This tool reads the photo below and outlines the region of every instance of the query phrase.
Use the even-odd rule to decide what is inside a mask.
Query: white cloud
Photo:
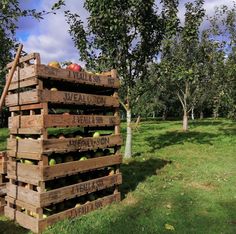
[[[78,50],[74,46],[74,44],[68,31],[69,27],[65,19],[64,12],[63,14],[64,9],[62,9],[55,15],[51,14],[46,16],[43,20],[34,22],[35,26],[33,30],[29,26],[29,31],[30,35],[25,41],[23,37],[18,39],[24,44],[24,49],[27,53],[38,52],[40,53],[42,62],[46,64],[50,61],[55,60],[60,62],[65,61],[70,61],[80,63],[79,58],[79,54]],[[83,1],[69,0],[71,1],[67,1],[67,9],[69,8],[71,11],[76,10],[80,14],[82,19],[85,20],[87,16],[86,10],[83,7]],[[41,3],[40,9],[50,10],[51,7],[56,0],[42,0]],[[20,26],[20,30],[22,33],[22,29]],[[26,32],[27,28],[23,30]]]
[[[39,21],[30,21],[31,19],[28,20],[28,23],[25,19],[20,26],[19,24],[19,32],[31,35],[26,39],[24,38],[20,39],[24,45],[24,50],[29,53],[35,52],[39,52],[41,55],[41,59],[43,63],[47,63],[52,60],[63,61],[69,61],[82,63],[78,61],[79,57],[79,51],[74,47],[74,44],[68,31],[69,27],[65,20],[64,13],[62,12],[66,9],[62,9],[55,15],[50,14],[44,18],[46,19]],[[73,12],[77,12],[81,17],[84,22],[88,16],[88,14],[84,8],[83,9],[84,0],[71,0],[66,2],[66,8]],[[233,0],[226,0],[222,1],[216,0],[206,0],[204,5],[207,14],[212,14],[216,5],[221,5],[222,3],[226,5],[231,5]],[[55,1],[56,0],[41,0],[39,10],[49,10]],[[184,19],[184,15],[185,9],[184,4],[188,1],[184,0],[180,0],[179,15],[182,20]],[[156,0],[157,6],[159,1],[160,0]],[[34,27],[31,25],[34,24]]]

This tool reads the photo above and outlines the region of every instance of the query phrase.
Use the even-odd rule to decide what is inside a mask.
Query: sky
[[[85,64],[79,61],[79,54],[78,50],[74,46],[74,44],[68,31],[69,29],[68,25],[65,20],[64,13],[65,8],[58,10],[56,15],[51,14],[44,17],[44,19],[39,21],[31,18],[23,18],[19,20],[18,24],[18,28],[16,36],[18,40],[24,45],[24,50],[28,53],[36,52],[40,53],[42,63],[46,64],[51,61],[60,61],[58,62],[71,61],[83,65]],[[43,10],[50,11],[51,7],[57,0],[20,0],[21,8],[34,8],[38,10]],[[80,14],[82,20],[85,21],[88,16],[88,12],[83,8],[84,0],[66,0],[66,9],[68,9],[72,12]],[[232,0],[205,0],[205,4],[204,6],[207,14],[211,14],[214,12],[214,8],[218,5],[224,4],[225,5],[232,5]],[[179,13],[180,18],[183,19],[184,15],[184,5],[188,0],[180,0]]]

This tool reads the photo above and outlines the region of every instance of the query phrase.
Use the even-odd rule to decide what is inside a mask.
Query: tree
[[[76,46],[80,52],[80,56],[81,60],[86,61],[88,69],[103,70],[117,68],[122,83],[123,91],[123,106],[127,114],[127,134],[125,152],[125,157],[131,157],[131,141],[132,137],[131,126],[131,113],[132,105],[135,101],[131,95],[133,88],[137,82],[145,80],[147,73],[148,65],[158,54],[165,27],[164,22],[164,12],[158,15],[154,0],[149,0],[145,1],[139,0],[125,0],[121,1],[109,0],[85,0],[85,7],[88,11],[90,15],[87,24],[85,28],[78,14],[73,14],[67,10],[66,17],[70,27],[70,32]],[[173,2],[166,0],[162,2]],[[137,92],[136,96],[140,95]]]
[[[163,41],[161,61],[158,67],[159,76],[171,85],[181,104],[183,112],[183,130],[188,131],[188,117],[189,113],[196,103],[196,96],[205,77],[201,75],[201,68],[203,64],[202,57],[199,52],[200,43],[199,42],[199,38],[200,34],[199,29],[205,14],[203,7],[204,0],[197,0],[193,2],[195,3],[189,2],[185,4],[185,8],[186,8],[184,25],[180,26],[177,19],[176,12],[170,12],[173,16],[174,20],[170,21],[169,27],[173,29],[175,25],[177,29],[175,33],[169,30],[171,32]]]

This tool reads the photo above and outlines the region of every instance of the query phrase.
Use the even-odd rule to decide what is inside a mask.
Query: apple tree
[[[154,0],[126,0],[122,1],[108,0],[85,0],[84,6],[89,13],[88,22],[83,22],[78,14],[66,11],[65,15],[70,26],[70,33],[80,53],[80,59],[86,62],[88,69],[103,70],[117,69],[122,83],[121,102],[127,114],[127,132],[125,152],[125,157],[132,157],[131,146],[132,132],[131,125],[131,111],[132,107],[135,103],[136,97],[140,94],[133,95],[133,90],[138,81],[144,81],[147,77],[147,72],[148,66],[158,54],[165,30],[165,12],[163,7],[162,13],[157,13],[158,10]],[[163,3],[168,9],[169,2],[177,2],[174,0],[164,0]]]

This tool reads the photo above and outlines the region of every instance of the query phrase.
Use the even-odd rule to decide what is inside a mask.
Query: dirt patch
[[[122,201],[124,205],[134,205],[138,203],[138,199],[134,197],[131,193],[128,193],[125,199]]]
[[[215,189],[216,187],[213,183],[209,182],[202,183],[196,182],[192,182],[188,184],[188,186],[194,188],[203,190],[207,191],[211,191]]]

